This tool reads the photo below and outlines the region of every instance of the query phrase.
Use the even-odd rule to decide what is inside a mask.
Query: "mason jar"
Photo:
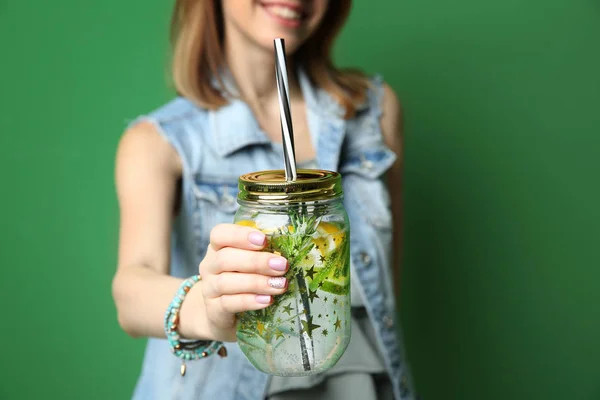
[[[279,254],[288,259],[289,269],[285,276],[288,282],[288,290],[284,294],[274,297],[273,303],[265,309],[238,314],[237,337],[239,346],[251,363],[258,369],[268,374],[283,376],[302,376],[320,373],[334,366],[345,351],[351,336],[350,269],[350,243],[348,218],[342,203],[343,194],[340,174],[323,170],[298,170],[297,181],[286,182],[284,172],[280,170],[249,173],[240,177],[238,200],[240,207],[235,216],[235,223],[256,228],[265,233],[268,239],[267,251]]]

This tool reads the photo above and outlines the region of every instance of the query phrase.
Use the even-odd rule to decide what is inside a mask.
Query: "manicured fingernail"
[[[266,241],[266,237],[263,233],[259,232],[253,232],[249,234],[249,241],[253,244],[257,246],[264,246]]]
[[[271,301],[271,296],[269,295],[256,295],[256,301],[261,304],[269,304]]]
[[[271,269],[278,271],[285,271],[287,267],[287,261],[285,258],[281,257],[274,257],[270,259],[269,258],[268,264]]]
[[[268,279],[268,284],[273,288],[277,289],[281,289],[285,288],[286,284],[286,278],[284,277],[272,277]]]

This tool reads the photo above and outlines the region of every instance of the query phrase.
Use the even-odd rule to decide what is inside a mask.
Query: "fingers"
[[[257,274],[261,274],[269,276],[278,276],[283,275],[288,268],[288,263],[285,258],[272,253],[255,251],[251,251],[228,247],[213,253],[210,262],[204,263],[202,273],[218,274],[224,272],[236,272]]]
[[[266,244],[266,235],[258,230],[253,228],[232,224],[221,224],[214,227],[211,232],[210,239],[210,245],[215,252],[226,247],[231,247],[249,250],[260,250],[264,248]]]
[[[262,309],[267,307],[273,302],[273,297],[269,295],[241,294],[235,295],[226,295],[219,297],[221,306],[224,311],[230,313],[236,313]]]
[[[231,272],[225,272],[218,275],[211,276],[210,279],[206,279],[203,288],[204,295],[208,298],[215,298],[223,295],[246,294],[278,295],[284,293],[287,288],[287,281],[285,277],[272,277],[256,274],[247,274]]]
[[[231,224],[222,224],[216,226],[211,232],[210,243],[205,257],[200,265],[200,272],[202,276],[202,290],[210,320],[217,326],[224,325],[218,321],[229,314],[262,309],[268,307],[273,301],[273,296],[282,295],[287,289],[288,283],[283,276],[288,269],[288,261],[283,257],[263,251],[267,243],[266,235],[253,228]]]

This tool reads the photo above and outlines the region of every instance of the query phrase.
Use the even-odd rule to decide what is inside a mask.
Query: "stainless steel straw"
[[[295,154],[292,123],[287,72],[284,41],[281,37],[274,40],[275,54],[275,64],[278,92],[280,111],[280,117],[282,132],[285,172],[286,182],[295,181],[297,177]]]

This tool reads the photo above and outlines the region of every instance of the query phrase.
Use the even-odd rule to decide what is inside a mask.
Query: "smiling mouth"
[[[261,2],[261,5],[269,15],[277,19],[281,22],[287,25],[294,26],[298,25],[306,18],[306,14],[301,6],[293,3],[281,2]]]

